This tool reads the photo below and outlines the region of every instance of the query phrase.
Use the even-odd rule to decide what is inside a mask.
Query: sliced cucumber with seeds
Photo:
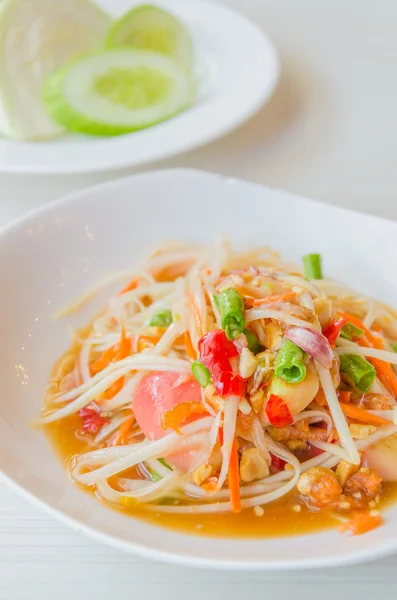
[[[155,6],[149,5],[136,6],[114,23],[109,32],[107,40],[107,47],[113,47],[128,46],[156,52],[166,55],[174,59],[186,70],[190,70],[193,60],[193,46],[188,32],[179,20],[167,12]]]
[[[43,99],[48,110],[55,122],[70,130],[97,135],[117,135],[144,128],[165,120],[188,107],[194,99],[194,83],[192,78],[170,58],[151,52],[128,48],[102,51],[85,56],[62,68],[50,77],[43,87]]]

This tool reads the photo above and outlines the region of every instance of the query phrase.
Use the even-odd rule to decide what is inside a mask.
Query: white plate
[[[198,97],[194,106],[177,116],[163,123],[141,131],[112,138],[66,135],[55,140],[46,142],[23,142],[0,139],[0,171],[34,173],[63,173],[97,171],[140,165],[184,152],[214,140],[235,128],[252,115],[271,95],[279,77],[279,62],[273,45],[265,33],[243,16],[222,5],[202,0],[158,0],[157,4],[175,13],[188,27],[193,38],[197,54],[195,71],[199,85]],[[140,4],[139,0],[98,0],[98,4],[117,17],[135,4]]]
[[[29,429],[28,423],[39,414],[43,393],[52,363],[69,345],[68,325],[83,325],[95,314],[108,297],[109,289],[77,317],[55,323],[51,318],[54,309],[72,299],[100,277],[116,269],[132,267],[157,244],[174,238],[209,243],[221,234],[229,233],[233,241],[247,245],[270,244],[294,261],[309,251],[321,251],[327,273],[349,283],[365,293],[375,293],[380,298],[396,306],[397,290],[394,264],[397,253],[397,223],[387,221],[315,202],[279,191],[196,171],[171,170],[144,174],[82,191],[45,207],[10,226],[0,234],[0,278],[4,292],[0,298],[0,356],[2,392],[0,403],[0,469],[8,482],[70,525],[110,545],[153,558],[191,565],[235,569],[273,569],[313,567],[351,563],[374,558],[397,550],[397,507],[390,508],[385,515],[385,525],[363,536],[347,538],[334,531],[300,537],[256,540],[216,539],[184,535],[157,528],[106,508],[89,495],[78,490],[68,479],[63,468],[53,454],[42,433]]]

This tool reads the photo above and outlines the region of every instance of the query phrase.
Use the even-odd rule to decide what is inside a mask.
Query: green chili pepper
[[[306,377],[306,367],[304,361],[304,351],[291,341],[287,339],[285,339],[282,344],[275,362],[275,375],[287,383],[299,383]]]
[[[172,322],[172,314],[170,310],[166,309],[162,311],[154,314],[151,319],[149,325],[150,326],[164,327],[168,327]]]
[[[348,340],[354,340],[358,339],[362,337],[364,333],[364,330],[356,326],[350,322],[347,322],[342,328],[340,332],[340,337],[341,337]]]
[[[248,329],[244,329],[243,332],[246,336],[249,350],[255,355],[259,353],[261,349],[261,347],[260,343],[258,339],[254,333]]]
[[[238,292],[233,287],[220,292],[217,296],[214,296],[216,304],[220,314],[222,328],[225,332],[228,339],[231,340],[238,336],[243,331],[245,322],[244,313],[244,303],[242,298]]]
[[[210,372],[206,366],[199,361],[194,361],[192,364],[192,373],[194,377],[197,381],[201,387],[205,387],[209,384],[211,380],[211,376]]]
[[[350,354],[340,355],[340,371],[346,374],[356,387],[363,392],[367,392],[371,387],[376,377],[376,371],[372,364],[370,363],[364,358],[358,355]]]
[[[322,279],[321,255],[317,254],[308,254],[303,257],[304,275],[307,280],[316,279]]]

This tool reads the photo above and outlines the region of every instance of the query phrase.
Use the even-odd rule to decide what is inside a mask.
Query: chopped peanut
[[[253,375],[257,367],[258,362],[254,354],[247,348],[243,348],[240,355],[239,366],[239,371],[240,375],[244,378],[248,378]]]
[[[245,483],[247,483],[268,477],[270,472],[268,463],[262,456],[257,448],[247,448],[242,454],[240,462],[240,474],[241,480]]]
[[[306,441],[297,439],[286,440],[285,444],[288,448],[290,450],[293,452],[298,451],[303,451],[307,448],[307,444]]]
[[[208,464],[204,464],[195,469],[195,470],[192,475],[192,479],[194,483],[198,486],[201,486],[204,482],[208,480],[212,473],[212,466]]]
[[[258,414],[261,410],[264,404],[265,399],[265,395],[263,390],[259,390],[250,396],[250,402],[254,412]]]
[[[260,506],[255,506],[254,508],[254,512],[255,516],[260,517],[262,517],[264,514],[264,509]]]
[[[339,463],[336,469],[335,473],[338,480],[341,486],[343,487],[348,479],[353,475],[359,471],[359,466],[348,462],[342,459]]]
[[[349,429],[351,434],[354,439],[365,439],[369,437],[369,436],[377,430],[376,426],[363,424],[350,424]]]

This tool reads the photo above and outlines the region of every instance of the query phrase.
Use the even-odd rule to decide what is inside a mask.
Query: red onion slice
[[[285,337],[286,337],[318,361],[323,367],[328,369],[331,368],[334,357],[332,349],[326,337],[322,333],[312,329],[308,329],[301,327],[291,327],[286,330]]]

